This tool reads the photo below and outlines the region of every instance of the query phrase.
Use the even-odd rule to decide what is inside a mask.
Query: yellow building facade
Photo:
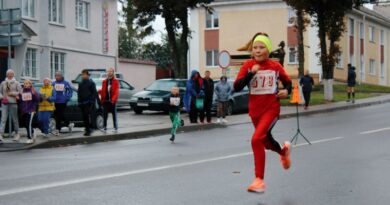
[[[267,32],[272,40],[274,50],[278,48],[278,44],[283,40],[286,44],[285,51],[284,66],[287,72],[292,75],[297,75],[298,59],[296,33],[294,26],[295,12],[281,0],[217,0],[210,5],[214,10],[213,14],[209,14],[205,9],[199,8],[192,10],[190,23],[192,32],[192,37],[190,41],[189,64],[189,70],[197,69],[202,73],[207,70],[211,71],[213,78],[219,78],[222,74],[222,70],[218,64],[218,52],[228,51],[234,58],[250,54],[236,50],[247,43],[257,32]],[[342,52],[339,63],[336,67],[334,76],[336,80],[345,80],[347,73],[347,64],[350,63],[356,67],[358,81],[374,84],[390,85],[389,57],[390,29],[389,19],[372,10],[363,8],[359,10],[352,10],[346,17],[347,30],[340,41]],[[308,26],[304,35],[305,57],[305,69],[309,69],[311,73],[321,75],[321,66],[317,55],[319,42],[316,27]],[[239,68],[239,64],[234,59],[232,64],[226,71],[228,76],[234,78]]]

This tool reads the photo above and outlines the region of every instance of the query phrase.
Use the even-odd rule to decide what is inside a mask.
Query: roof
[[[380,13],[390,19],[390,4],[385,5],[375,6],[374,5],[374,10]]]
[[[390,27],[390,16],[386,16],[388,15],[378,10],[373,10],[363,7],[358,8],[360,9],[353,9],[352,13],[353,12],[357,14],[364,15],[371,20],[375,21],[376,22],[388,26],[386,27]]]
[[[275,2],[285,2],[282,0],[215,0],[211,3],[212,7],[213,5],[217,6],[218,5],[226,5],[243,4],[260,3]]]
[[[157,63],[153,61],[143,60],[135,59],[119,58],[119,62],[122,63],[131,63],[136,64],[151,65],[157,65]]]

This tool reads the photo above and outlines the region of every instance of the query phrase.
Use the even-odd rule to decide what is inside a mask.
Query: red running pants
[[[271,111],[267,111],[260,116],[256,117],[252,117],[252,122],[255,128],[255,131],[252,138],[251,143],[254,156],[255,168],[255,176],[261,179],[264,179],[265,161],[266,158],[265,153],[265,149],[271,150],[281,155],[283,154],[280,144],[274,139],[271,133],[272,128],[276,123],[278,119],[279,115],[279,111],[269,110]]]

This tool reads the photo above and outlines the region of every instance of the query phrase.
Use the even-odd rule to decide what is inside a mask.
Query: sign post
[[[225,50],[224,50],[220,52],[218,56],[218,64],[222,70],[222,75],[226,76],[226,71],[229,66],[230,66],[231,62],[231,57],[229,52]]]

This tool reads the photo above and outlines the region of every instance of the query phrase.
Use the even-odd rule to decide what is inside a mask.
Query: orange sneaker
[[[255,179],[252,183],[252,184],[248,186],[247,191],[249,192],[260,193],[264,193],[266,188],[266,185],[263,180],[259,178],[255,178]]]
[[[282,150],[284,150],[284,156],[283,154],[280,158],[283,168],[287,170],[288,169],[290,168],[291,164],[290,156],[291,148],[291,143],[288,141],[286,141],[283,146]]]

